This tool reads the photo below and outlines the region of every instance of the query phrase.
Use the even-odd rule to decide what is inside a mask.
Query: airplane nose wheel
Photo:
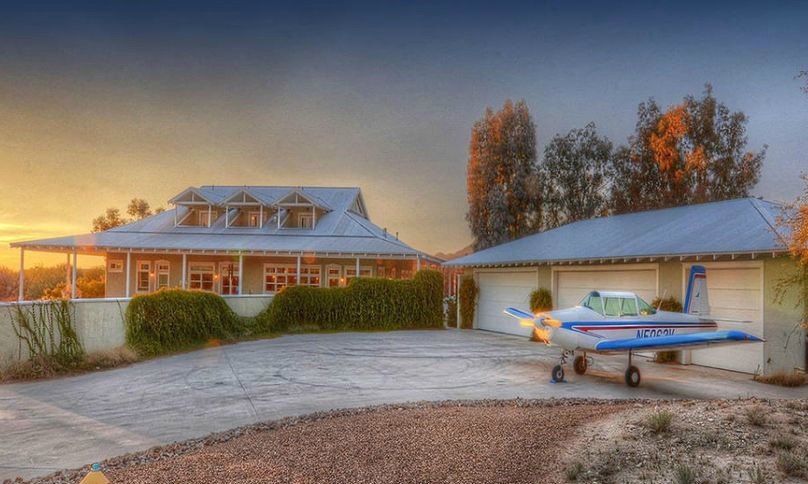
[[[562,382],[564,379],[564,371],[562,366],[560,365],[556,365],[552,370],[552,378],[554,382]]]
[[[576,374],[581,375],[585,374],[588,367],[587,359],[585,355],[580,355],[575,357],[573,364],[574,370]]]

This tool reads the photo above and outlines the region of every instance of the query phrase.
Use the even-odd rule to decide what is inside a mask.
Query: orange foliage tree
[[[741,112],[732,112],[714,97],[709,83],[701,99],[690,96],[663,112],[653,99],[639,105],[636,133],[629,139],[629,143],[616,151],[614,158],[614,178],[612,182],[612,209],[617,213],[698,203],[748,196],[749,191],[758,181],[766,147],[757,152],[746,151],[746,115]]]

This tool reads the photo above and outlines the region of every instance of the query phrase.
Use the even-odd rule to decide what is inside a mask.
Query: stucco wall
[[[130,300],[126,299],[88,299],[73,301],[74,323],[79,339],[87,352],[92,352],[115,348],[125,344],[125,312]],[[12,317],[19,303],[2,303],[0,307],[0,365],[19,359],[26,359],[28,355],[24,342],[20,351],[20,342],[12,328]],[[230,296],[224,298],[228,305],[240,316],[254,316],[264,309],[272,300],[272,295],[262,295],[260,296]],[[21,304],[23,310],[27,311],[43,302],[25,302]]]
[[[796,273],[797,268],[789,258],[781,257],[774,259],[765,259],[764,264],[764,337],[767,341],[764,348],[764,360],[766,373],[782,370],[789,371],[795,368],[805,368],[805,332],[800,325],[802,313],[802,307],[797,305],[799,294],[798,289],[793,287],[786,291],[781,299],[777,299],[777,287],[780,280]]]

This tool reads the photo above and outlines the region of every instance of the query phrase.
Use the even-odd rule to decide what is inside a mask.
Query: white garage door
[[[752,323],[740,323],[718,322],[718,330],[740,330],[763,338],[762,303],[762,270],[760,266],[740,266],[736,264],[718,265],[706,265],[708,297],[710,307],[710,315],[719,318],[752,321]],[[763,365],[763,344],[750,344],[692,351],[691,362],[695,364],[751,373]]]
[[[634,269],[629,268],[609,270],[556,270],[555,275],[555,303],[558,308],[566,308],[578,305],[584,296],[593,290],[616,291],[627,291],[634,292],[649,303],[656,297],[657,285],[657,277],[656,268],[647,267]]]
[[[477,328],[491,331],[524,336],[530,336],[533,329],[521,326],[517,320],[502,313],[509,306],[523,309],[529,311],[530,307],[529,301],[531,292],[537,288],[538,275],[534,269],[533,271],[511,272],[478,272],[478,283],[479,287]]]

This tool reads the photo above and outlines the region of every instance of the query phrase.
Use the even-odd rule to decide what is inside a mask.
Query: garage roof
[[[527,264],[657,257],[732,255],[778,252],[784,252],[783,229],[776,222],[784,209],[781,204],[754,198],[743,198],[724,201],[604,217],[580,221],[528,236],[444,263],[450,267],[472,267]]]

